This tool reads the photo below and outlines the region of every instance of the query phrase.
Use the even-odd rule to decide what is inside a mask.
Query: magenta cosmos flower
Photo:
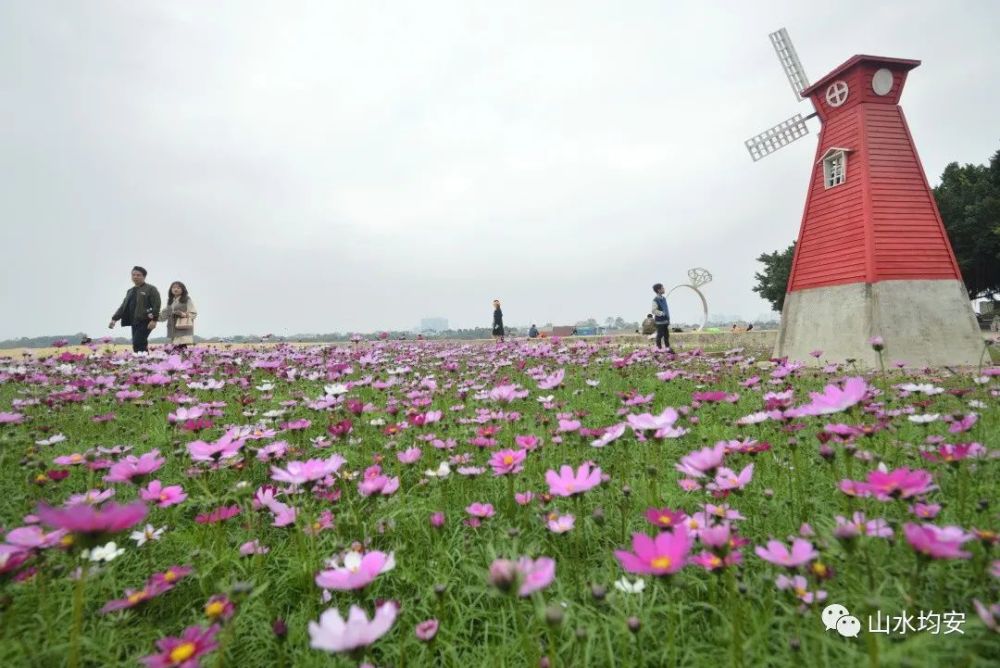
[[[525,450],[506,449],[494,453],[489,460],[489,464],[493,469],[494,475],[498,476],[518,473],[523,470],[523,463],[527,454]]]
[[[180,637],[166,637],[157,641],[158,653],[141,658],[140,662],[144,663],[148,668],[199,668],[201,657],[217,648],[218,644],[215,639],[221,626],[213,625],[206,629],[199,626],[188,627]]]
[[[466,512],[474,517],[483,518],[488,518],[495,515],[495,510],[492,504],[479,502],[475,502],[466,507]]]
[[[928,492],[934,488],[931,474],[923,469],[911,470],[906,467],[887,472],[878,469],[870,471],[865,482],[842,481],[841,486],[842,491],[849,486],[844,483],[853,483],[856,496],[872,496],[883,501],[899,498],[907,498]]]
[[[133,482],[133,478],[142,478],[159,469],[165,463],[165,459],[160,456],[159,450],[154,450],[137,457],[130,455],[110,467],[108,475],[103,478],[107,482]]]
[[[963,543],[969,541],[973,536],[957,526],[938,527],[931,524],[918,525],[911,523],[906,523],[903,528],[906,539],[916,551],[935,559],[966,559],[972,557],[971,553],[960,549]]]
[[[140,498],[145,501],[155,503],[162,508],[178,504],[184,501],[188,497],[180,485],[176,485],[164,487],[159,480],[153,480],[144,488],[140,489]]]
[[[672,528],[682,523],[687,516],[682,510],[673,510],[667,507],[661,508],[652,507],[647,509],[645,516],[648,522],[658,527],[665,528]]]
[[[334,454],[326,459],[310,459],[304,462],[298,461],[290,461],[284,470],[273,465],[271,469],[271,476],[274,481],[292,484],[301,484],[318,481],[337,471],[346,460],[338,454]]]
[[[342,591],[347,590],[361,589],[371,583],[380,574],[393,569],[395,565],[393,552],[388,554],[378,551],[371,551],[363,555],[354,551],[349,551],[344,555],[342,567],[334,560],[332,561],[333,567],[318,573],[315,579],[316,584],[322,588]]]
[[[138,590],[126,590],[124,598],[109,601],[99,610],[99,614],[106,614],[111,612],[135,607],[173,588],[174,585],[161,580],[157,581],[150,580],[144,587]]]
[[[364,611],[356,606],[351,606],[347,619],[342,618],[338,610],[331,608],[322,613],[318,622],[309,621],[310,647],[330,652],[345,652],[370,645],[387,632],[392,627],[397,615],[397,606],[392,602],[387,602],[377,608],[373,618],[369,621]]]
[[[558,473],[553,470],[546,471],[545,478],[549,486],[549,491],[551,495],[567,497],[585,492],[599,485],[601,481],[601,468],[593,467],[588,463],[583,463],[575,473],[569,465],[563,465]]]
[[[42,523],[77,534],[82,534],[94,536],[117,533],[128,529],[144,520],[148,511],[146,504],[140,501],[125,505],[121,505],[110,502],[100,508],[86,504],[79,504],[65,508],[54,508],[44,503],[39,504],[36,514]]]
[[[418,639],[426,642],[432,640],[435,636],[439,627],[439,623],[437,619],[431,618],[417,624],[415,628],[415,634]]]
[[[766,548],[757,545],[755,552],[761,558],[774,564],[791,568],[800,566],[818,557],[819,553],[815,549],[811,542],[800,538],[795,538],[790,549],[778,540],[767,541]]]
[[[655,539],[641,533],[634,533],[632,538],[633,552],[617,550],[613,553],[626,571],[632,573],[660,575],[670,575],[677,572],[685,565],[692,546],[692,537],[682,528],[677,528],[672,531],[661,532]]]

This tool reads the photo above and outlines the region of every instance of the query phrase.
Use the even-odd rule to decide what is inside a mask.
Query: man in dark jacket
[[[134,352],[143,352],[148,350],[148,338],[151,331],[155,328],[161,307],[161,300],[157,288],[145,282],[147,271],[143,267],[135,266],[131,272],[131,278],[134,286],[128,290],[122,303],[112,317],[109,327],[112,330],[120,319],[122,326],[131,326],[132,334],[132,344]]]
[[[670,317],[663,284],[658,283],[653,286],[655,296],[652,305],[652,312],[656,329],[656,342],[657,348],[664,348],[670,351],[669,333]]]

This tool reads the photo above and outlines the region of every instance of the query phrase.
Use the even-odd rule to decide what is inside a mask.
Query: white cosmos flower
[[[645,587],[645,581],[641,578],[637,578],[634,583],[630,582],[625,576],[614,582],[614,587],[620,591],[630,594],[637,594],[642,592]]]
[[[134,531],[130,534],[130,538],[136,542],[137,546],[141,546],[150,541],[158,541],[167,527],[162,527],[158,529],[154,528],[152,524],[147,524],[143,531]]]
[[[34,442],[38,445],[44,446],[51,445],[65,441],[67,437],[60,433],[58,433],[46,439]]]
[[[944,389],[927,383],[922,384],[907,383],[898,386],[900,390],[912,393],[921,393],[927,395],[935,395],[943,393]]]
[[[335,383],[333,384],[329,384],[324,386],[324,390],[327,395],[334,396],[345,394],[349,391],[347,385],[339,383]]]
[[[909,415],[907,419],[911,422],[919,424],[927,424],[935,421],[939,419],[940,414],[919,414],[917,415]]]
[[[125,552],[124,548],[118,548],[116,542],[112,541],[103,546],[96,547],[90,550],[83,550],[80,555],[84,558],[94,562],[110,562]]]
[[[430,477],[445,478],[452,472],[448,462],[442,461],[437,470],[429,469],[424,472],[424,475]]]
[[[543,403],[549,403],[553,401],[554,401],[554,395],[549,395],[547,396],[540,396],[536,398],[538,402]]]
[[[265,382],[260,385],[255,386],[258,391],[264,392],[268,392],[272,391],[275,387],[273,383]]]

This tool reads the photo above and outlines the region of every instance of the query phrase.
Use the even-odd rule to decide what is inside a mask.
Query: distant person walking
[[[159,293],[155,286],[146,283],[147,270],[140,266],[134,266],[131,272],[133,287],[128,290],[121,305],[114,314],[108,327],[112,330],[120,319],[122,326],[131,326],[132,347],[134,352],[148,352],[148,338],[151,331],[155,328],[160,311],[161,301]]]
[[[159,321],[167,321],[167,337],[171,345],[178,349],[183,350],[189,345],[194,345],[194,321],[197,315],[197,311],[193,301],[190,297],[185,284],[179,281],[175,281],[169,287],[167,304],[159,314]]]
[[[492,334],[500,343],[504,342],[505,332],[503,322],[503,313],[502,313],[500,301],[495,299],[493,302],[494,311],[493,312],[493,317]]]
[[[664,287],[662,283],[658,283],[653,286],[655,295],[652,305],[652,313],[656,330],[656,342],[657,348],[664,348],[670,351],[669,334],[670,317],[666,299],[664,295],[665,291]]]
[[[643,321],[641,325],[641,334],[645,336],[650,336],[656,332],[656,326],[653,315],[650,312]]]

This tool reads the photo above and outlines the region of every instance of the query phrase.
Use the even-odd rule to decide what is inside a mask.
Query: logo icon
[[[843,637],[857,637],[861,629],[861,624],[859,619],[851,615],[849,611],[845,606],[838,604],[830,604],[821,612],[821,617],[826,630],[835,629]]]

